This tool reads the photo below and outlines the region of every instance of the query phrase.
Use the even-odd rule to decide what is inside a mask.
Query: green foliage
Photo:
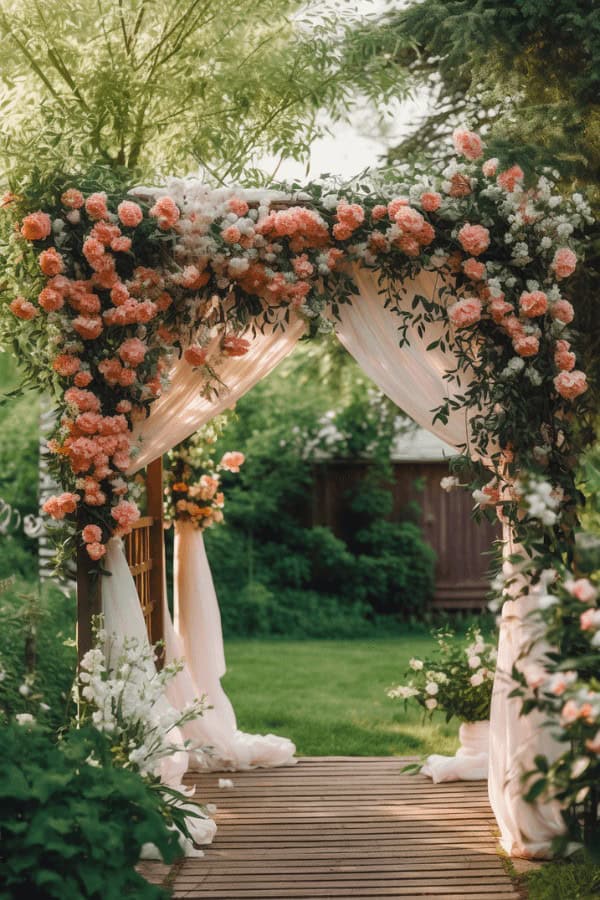
[[[204,534],[221,605],[225,631],[234,634],[277,634],[319,636],[367,633],[380,614],[402,617],[423,613],[432,594],[435,558],[415,523],[383,521],[391,512],[389,452],[398,428],[398,411],[359,373],[354,363],[328,358],[328,345],[319,348],[306,345],[237,404],[237,414],[215,451],[235,447],[247,456],[240,474],[229,480],[224,472],[223,485],[227,500],[225,526]],[[315,462],[325,456],[363,458],[368,454],[371,463],[368,476],[348,500],[347,520],[343,536],[334,534],[328,526],[310,525]]]
[[[525,878],[528,900],[591,900],[600,894],[600,866],[589,861],[580,853],[570,861],[550,862],[527,874]]]
[[[220,180],[235,179],[244,171],[247,177],[262,177],[252,166],[256,156],[266,151],[283,156],[306,157],[311,139],[324,129],[314,114],[320,106],[343,116],[355,91],[365,91],[382,98],[397,90],[397,71],[393,65],[373,57],[370,64],[345,51],[343,35],[352,28],[353,16],[333,13],[316,3],[302,4],[295,0],[262,0],[250,6],[243,0],[228,1],[226,13],[218,0],[122,0],[118,3],[91,4],[82,0],[48,0],[42,5],[34,0],[1,0],[0,16],[3,56],[0,72],[0,154],[12,185],[20,185],[31,173],[32,163],[45,171],[63,167],[65,158],[78,167],[99,161],[115,169],[126,167],[144,177],[202,167]]]
[[[172,862],[179,854],[178,841],[174,831],[169,831],[162,815],[162,803],[159,793],[135,774],[112,766],[109,745],[101,734],[91,727],[70,731],[58,746],[50,733],[39,727],[13,723],[0,729],[0,804],[2,808],[0,827],[0,897],[9,900],[43,900],[47,898],[113,900],[129,896],[147,900],[166,896],[164,891],[147,883],[135,870],[143,843],[152,842],[158,847],[166,861]]]
[[[0,718],[11,717],[15,714],[27,711],[42,719],[55,729],[65,726],[69,718],[70,694],[76,666],[75,633],[75,605],[73,596],[67,596],[51,584],[46,584],[41,591],[38,585],[17,582],[0,595],[0,617],[3,625],[0,631],[0,670],[5,674],[0,683]],[[25,696],[18,691],[25,684],[29,693]],[[50,708],[43,713],[40,703]]]
[[[427,96],[427,111],[414,130],[389,154],[391,163],[450,155],[450,135],[455,126],[468,124],[485,135],[487,156],[497,156],[505,167],[517,161],[527,173],[546,164],[558,171],[564,189],[585,191],[598,214],[600,194],[600,8],[587,0],[506,0],[478,0],[474,3],[457,0],[412,0],[401,9],[385,14],[376,26],[367,27],[354,36],[351,44],[361,43],[384,58],[392,57],[404,70],[409,86]],[[597,299],[600,288],[600,233],[597,226],[590,231],[585,265],[577,276],[576,306],[582,366],[593,383],[597,404],[600,393],[600,320],[597,313]]]

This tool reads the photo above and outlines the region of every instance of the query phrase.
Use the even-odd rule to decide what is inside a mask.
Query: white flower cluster
[[[130,638],[120,644],[117,661],[110,669],[103,651],[97,646],[83,656],[77,683],[75,687],[81,707],[80,719],[90,713],[92,724],[110,737],[114,753],[124,768],[131,768],[145,776],[157,775],[161,760],[183,748],[173,745],[170,735],[174,729],[203,714],[205,706],[202,699],[190,704],[182,711],[175,709],[165,699],[165,688],[181,668],[177,665],[165,666],[160,672],[156,670],[154,655],[151,646]],[[98,632],[98,642],[100,646],[106,639],[106,633]]]
[[[553,526],[557,521],[559,517],[558,509],[562,500],[561,490],[554,487],[549,482],[540,480],[530,482],[523,498],[528,515],[533,518],[538,520],[545,526]]]

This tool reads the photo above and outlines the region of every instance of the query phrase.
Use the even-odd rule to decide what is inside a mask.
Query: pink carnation
[[[371,216],[373,221],[378,221],[382,220],[386,216],[388,212],[387,207],[381,204],[377,204],[372,208]]]
[[[484,277],[486,272],[486,268],[485,264],[471,257],[463,262],[463,270],[467,277],[475,281],[482,280]]]
[[[105,555],[106,551],[106,546],[98,541],[94,541],[87,544],[86,549],[89,556],[92,560],[97,561]]]
[[[495,323],[499,325],[506,316],[513,312],[513,308],[511,304],[505,301],[504,297],[494,297],[489,304],[489,311]]]
[[[38,313],[38,311],[32,303],[21,296],[17,296],[10,304],[10,308],[14,315],[23,320],[32,320]]]
[[[416,237],[408,234],[403,234],[400,238],[395,241],[396,245],[408,256],[415,257],[419,255],[421,251],[420,244]]]
[[[451,176],[448,192],[451,197],[458,198],[470,195],[472,192],[472,185],[469,177],[459,172],[458,172]]]
[[[69,388],[65,393],[64,397],[67,403],[77,407],[81,411],[88,411],[98,412],[100,409],[100,400],[95,394],[90,391],[82,390],[75,388]]]
[[[537,354],[539,350],[539,339],[532,335],[526,335],[524,334],[513,339],[513,346],[518,355],[525,358],[533,356]]]
[[[85,543],[89,543],[100,542],[102,538],[102,532],[99,526],[92,524],[88,524],[90,525],[85,526],[82,532],[82,538]]]
[[[593,608],[588,609],[580,615],[580,626],[581,630],[595,630],[600,628],[600,611]]]
[[[197,344],[193,344],[184,351],[184,360],[194,367],[204,365],[207,358],[207,349]]]
[[[467,223],[462,227],[458,233],[458,239],[463,249],[468,253],[474,256],[479,256],[488,249],[490,242],[490,235],[488,229],[480,225],[471,225]]]
[[[82,338],[86,340],[92,340],[97,338],[103,331],[103,325],[101,317],[92,316],[88,317],[82,316],[78,316],[72,321],[73,327]]]
[[[176,224],[180,217],[180,211],[173,199],[167,196],[158,199],[154,206],[150,210],[149,214],[153,217],[157,219],[159,227],[163,230],[167,230],[171,228]]]
[[[588,388],[586,376],[582,371],[576,370],[571,371],[561,371],[554,379],[554,385],[559,395],[566,399],[572,400],[583,394]]]
[[[132,242],[130,238],[125,236],[120,236],[113,239],[110,246],[113,251],[116,252],[125,253],[130,251],[132,246]]]
[[[315,269],[305,253],[300,256],[294,257],[292,260],[292,266],[297,277],[302,278],[309,278],[313,273]]]
[[[453,133],[453,140],[454,146],[457,152],[463,155],[470,160],[477,160],[483,155],[483,144],[481,139],[476,133],[460,128],[456,128]]]
[[[241,233],[237,227],[233,225],[231,225],[224,229],[221,233],[223,240],[228,243],[239,243],[241,237]]]
[[[64,298],[59,292],[49,287],[46,287],[40,293],[38,299],[39,305],[47,312],[53,312],[62,308],[64,304]]]
[[[336,214],[338,221],[345,225],[353,231],[363,223],[365,217],[364,210],[359,204],[348,204],[346,200],[341,200],[338,204]]]
[[[422,208],[427,212],[435,212],[440,208],[442,200],[441,195],[437,192],[424,192],[421,196],[420,200]]]
[[[577,263],[577,256],[570,248],[559,248],[555,253],[551,267],[558,279],[562,279],[571,275],[575,270]]]
[[[60,354],[52,361],[52,368],[60,375],[64,377],[68,377],[72,376],[79,371],[81,364],[80,358],[67,354]]]
[[[421,213],[414,209],[408,206],[401,206],[394,217],[396,223],[403,231],[414,235],[418,234],[424,225],[425,221]]]
[[[61,195],[61,201],[62,205],[69,209],[80,209],[84,204],[84,196],[80,191],[74,188],[69,188]]]
[[[568,341],[564,340],[558,340],[556,344],[554,357],[555,365],[562,371],[570,371],[574,369],[576,361],[576,358],[574,353],[570,351],[570,345]]]
[[[581,578],[568,582],[565,585],[571,595],[579,601],[587,605],[591,605],[595,602],[598,595],[598,591],[590,581],[586,578]]]
[[[403,197],[393,199],[388,205],[387,210],[390,218],[394,220],[396,216],[401,207],[410,205],[408,199]]]
[[[42,252],[38,260],[42,273],[49,277],[55,276],[61,273],[64,269],[64,260],[54,247]]]
[[[236,197],[232,197],[228,202],[229,209],[236,215],[239,217],[243,217],[248,213],[249,209],[248,203],[241,198]]]
[[[562,297],[554,303],[551,308],[550,313],[553,319],[556,319],[564,324],[568,324],[572,322],[574,317],[574,309],[571,303]]]
[[[534,318],[545,314],[548,308],[548,300],[546,294],[541,291],[535,291],[531,292],[523,292],[520,297],[519,303],[522,314],[529,318]]]
[[[518,183],[522,181],[524,177],[524,171],[517,165],[513,165],[513,166],[499,175],[497,181],[500,187],[501,187],[509,193],[514,191]]]
[[[52,228],[51,220],[49,215],[40,211],[38,211],[24,217],[21,227],[21,233],[24,238],[31,241],[38,241],[46,239],[50,235]]]
[[[480,321],[482,309],[481,301],[475,297],[467,297],[454,304],[449,310],[449,318],[452,324],[457,328],[463,328],[471,326]]]
[[[137,203],[130,201],[124,201],[119,204],[117,211],[118,216],[123,225],[132,228],[136,227],[143,221],[143,212],[141,208]]]
[[[231,451],[224,454],[220,462],[220,467],[232,472],[239,472],[240,466],[245,462],[245,457],[243,453],[236,451]]]
[[[482,171],[485,177],[494,177],[498,169],[499,161],[497,158],[490,158],[483,163],[482,167]]]
[[[108,218],[107,197],[104,192],[98,192],[90,195],[85,202],[85,208],[87,213],[92,220],[99,220]]]
[[[143,362],[148,348],[146,344],[138,338],[131,338],[124,341],[118,349],[118,354],[125,364],[135,368]]]
[[[79,499],[79,495],[70,492],[66,492],[60,495],[50,497],[43,505],[42,510],[55,519],[60,520],[67,515],[75,512]]]
[[[80,414],[77,418],[75,423],[78,429],[83,433],[92,435],[98,432],[102,418],[100,414],[88,411]]]
[[[138,507],[133,501],[121,500],[111,510],[111,515],[118,524],[120,533],[127,533],[139,518],[140,514]]]

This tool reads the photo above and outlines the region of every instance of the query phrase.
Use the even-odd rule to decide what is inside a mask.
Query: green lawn
[[[223,683],[236,711],[240,729],[251,732],[274,732],[291,738],[296,744],[300,755],[420,755],[431,752],[453,753],[458,746],[456,738],[458,723],[445,724],[443,716],[424,721],[420,709],[410,709],[405,712],[403,702],[386,697],[386,688],[400,681],[411,656],[427,654],[434,646],[432,640],[424,636],[407,635],[394,638],[349,641],[232,640],[226,642],[228,672]]]

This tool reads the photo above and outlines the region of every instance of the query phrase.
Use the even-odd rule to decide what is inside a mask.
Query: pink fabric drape
[[[524,801],[521,775],[530,768],[535,754],[543,754],[554,759],[558,749],[549,729],[542,726],[538,716],[520,716],[521,700],[507,697],[514,686],[511,677],[513,666],[525,654],[542,655],[543,647],[530,648],[533,637],[531,619],[526,617],[532,607],[533,598],[523,597],[503,605],[490,724],[489,790],[491,805],[501,830],[501,845],[511,855],[542,858],[551,856],[551,841],[565,829],[557,802],[528,804]],[[350,305],[342,305],[336,331],[342,343],[381,390],[421,425],[454,447],[469,446],[468,420],[464,410],[451,412],[447,426],[439,422],[432,424],[433,411],[458,388],[443,378],[447,370],[456,368],[456,359],[451,348],[427,350],[427,346],[441,335],[441,324],[428,324],[421,338],[414,327],[409,328],[409,345],[398,346],[399,316],[384,306],[376,273],[358,267],[353,274],[361,295]],[[440,275],[423,271],[409,284],[404,284],[406,309],[416,294],[434,298]],[[505,528],[504,547],[507,556],[511,551],[511,533]],[[461,393],[470,378],[466,372],[461,377]]]

